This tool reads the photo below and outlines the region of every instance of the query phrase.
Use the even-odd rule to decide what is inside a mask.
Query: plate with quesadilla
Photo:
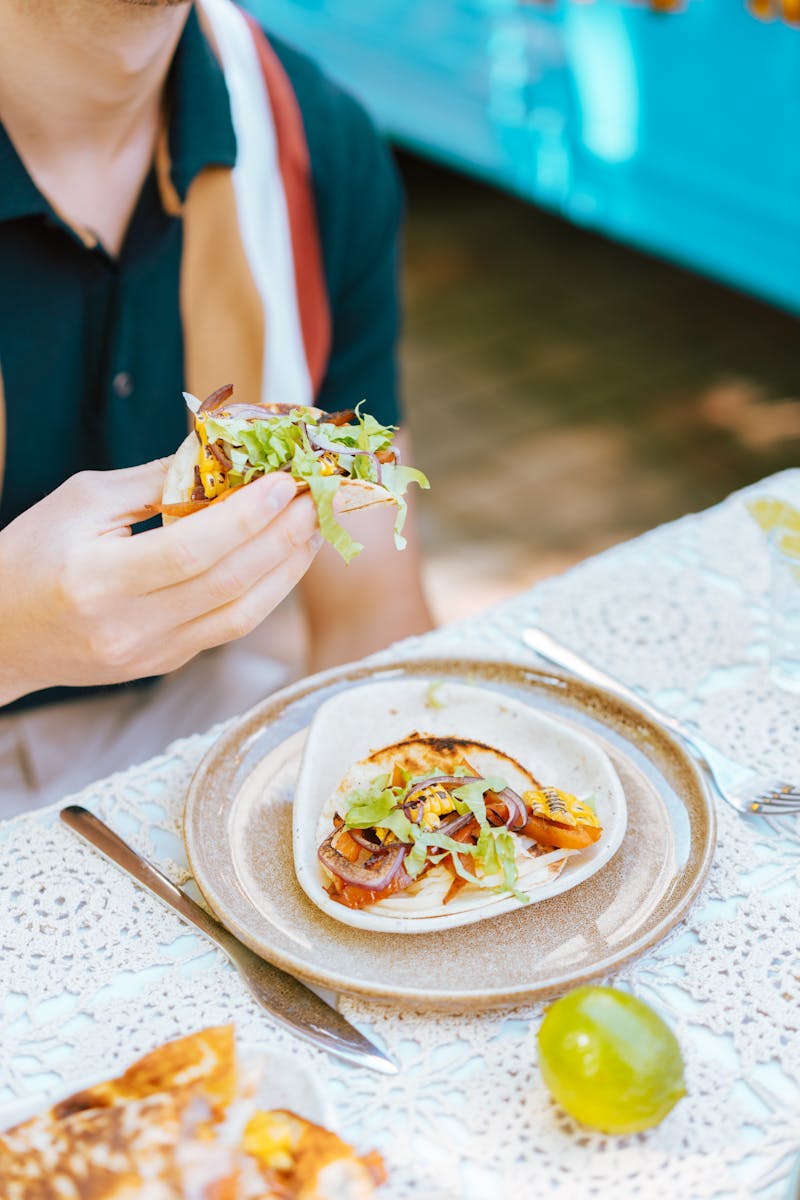
[[[191,870],[210,908],[237,937],[273,963],[316,986],[351,995],[448,1011],[519,1004],[607,974],[661,937],[683,916],[701,886],[714,852],[714,809],[693,759],[669,734],[602,689],[525,665],[476,659],[414,659],[380,664],[350,664],[295,683],[265,700],[222,732],[195,771],[187,796],[183,831]],[[412,937],[399,934],[388,922],[405,918],[383,911],[379,928],[359,927],[341,917],[370,911],[334,901],[318,853],[336,827],[340,784],[371,784],[383,775],[387,786],[362,799],[379,807],[363,810],[348,832],[363,840],[353,865],[367,871],[387,865],[375,844],[393,824],[408,852],[439,858],[431,814],[445,824],[470,816],[461,827],[473,849],[454,838],[465,872],[476,877],[457,887],[444,910],[508,903],[507,910]],[[589,840],[577,854],[557,855],[562,845],[531,853],[523,840],[521,870],[542,860],[563,864],[552,880],[561,886],[573,870],[587,873],[557,894],[544,895],[545,881],[535,903],[520,903],[511,890],[499,890],[511,860],[507,846],[523,816],[530,833],[555,825],[558,840]],[[441,793],[419,797],[403,789],[431,783],[430,767],[449,778]],[[394,749],[405,740],[415,759],[399,763],[409,777],[392,780]],[[436,887],[449,889],[460,874],[441,857],[429,870],[440,870]],[[487,716],[498,703],[519,733],[487,725]],[[343,718],[359,694],[365,699],[356,734]],[[476,718],[453,723],[460,704],[477,697]],[[370,687],[394,691],[395,702],[371,703]],[[535,793],[554,788],[563,809]],[[424,838],[409,838],[404,820],[423,829]],[[490,838],[498,840],[497,857],[484,855]],[[522,800],[524,815],[513,798],[502,794],[506,786]],[[530,897],[536,892],[523,878],[519,891]],[[479,873],[488,887],[470,893]],[[301,816],[301,780],[309,816]],[[399,724],[384,725],[395,708]]]
[[[49,1194],[57,1180],[59,1194],[90,1195],[97,1200],[125,1195],[158,1196],[160,1200],[223,1196],[238,1200],[340,1200],[343,1195],[372,1200],[386,1176],[380,1155],[371,1151],[362,1155],[326,1126],[326,1107],[311,1078],[284,1052],[237,1053],[232,1025],[204,1029],[152,1049],[117,1076],[96,1081],[65,1097],[0,1116],[0,1193],[24,1200]]]

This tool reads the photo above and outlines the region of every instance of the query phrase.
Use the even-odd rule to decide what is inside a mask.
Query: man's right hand
[[[0,531],[0,704],[45,687],[105,684],[173,671],[202,650],[242,636],[257,626],[292,589],[311,563],[321,542],[311,497],[297,496],[294,481],[283,472],[256,480],[226,500],[170,525],[131,536],[131,525],[151,515],[146,506],[160,501],[167,460],[125,470],[80,473]]]

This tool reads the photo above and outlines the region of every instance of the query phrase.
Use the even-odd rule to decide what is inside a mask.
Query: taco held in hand
[[[410,482],[426,489],[429,485],[424,473],[400,463],[397,449],[392,445],[395,428],[383,426],[374,418],[357,410],[330,414],[313,407],[294,407],[280,404],[256,405],[232,401],[233,387],[229,385],[214,391],[202,404],[188,393],[183,393],[194,418],[194,428],[177,451],[166,478],[159,508],[165,523],[190,514],[226,498],[235,489],[266,473],[281,471],[291,474],[300,490],[310,490],[323,536],[348,563],[363,548],[338,522],[335,514],[391,502],[398,506],[394,529],[398,550],[406,545],[401,533],[407,510],[404,494]]]

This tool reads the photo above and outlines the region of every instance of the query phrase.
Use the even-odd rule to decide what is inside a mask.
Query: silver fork
[[[636,707],[654,722],[666,728],[689,746],[695,758],[722,799],[740,812],[776,816],[800,812],[800,786],[775,777],[752,774],[711,746],[677,718],[660,710],[648,700],[563,645],[542,630],[531,628],[522,632],[522,640],[542,658],[590,683],[609,691]]]

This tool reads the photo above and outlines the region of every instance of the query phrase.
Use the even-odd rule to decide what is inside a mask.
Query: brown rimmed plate
[[[715,841],[715,812],[700,774],[686,750],[666,732],[630,706],[598,688],[553,673],[515,664],[458,659],[416,659],[385,666],[348,666],[303,680],[267,699],[228,728],[205,754],[190,784],[185,813],[185,838],[192,872],[210,907],[228,928],[263,957],[310,983],[347,994],[444,1010],[505,1006],[548,996],[611,972],[655,943],[682,918],[697,895],[711,863]],[[501,691],[596,738],[613,763],[624,788],[628,812],[627,833],[617,853],[597,874],[563,895],[470,926],[408,938],[351,928],[327,916],[306,897],[295,879],[292,849],[292,796],[306,730],[317,708],[332,695],[368,682],[407,679],[456,680]],[[243,785],[258,771],[258,799]]]

